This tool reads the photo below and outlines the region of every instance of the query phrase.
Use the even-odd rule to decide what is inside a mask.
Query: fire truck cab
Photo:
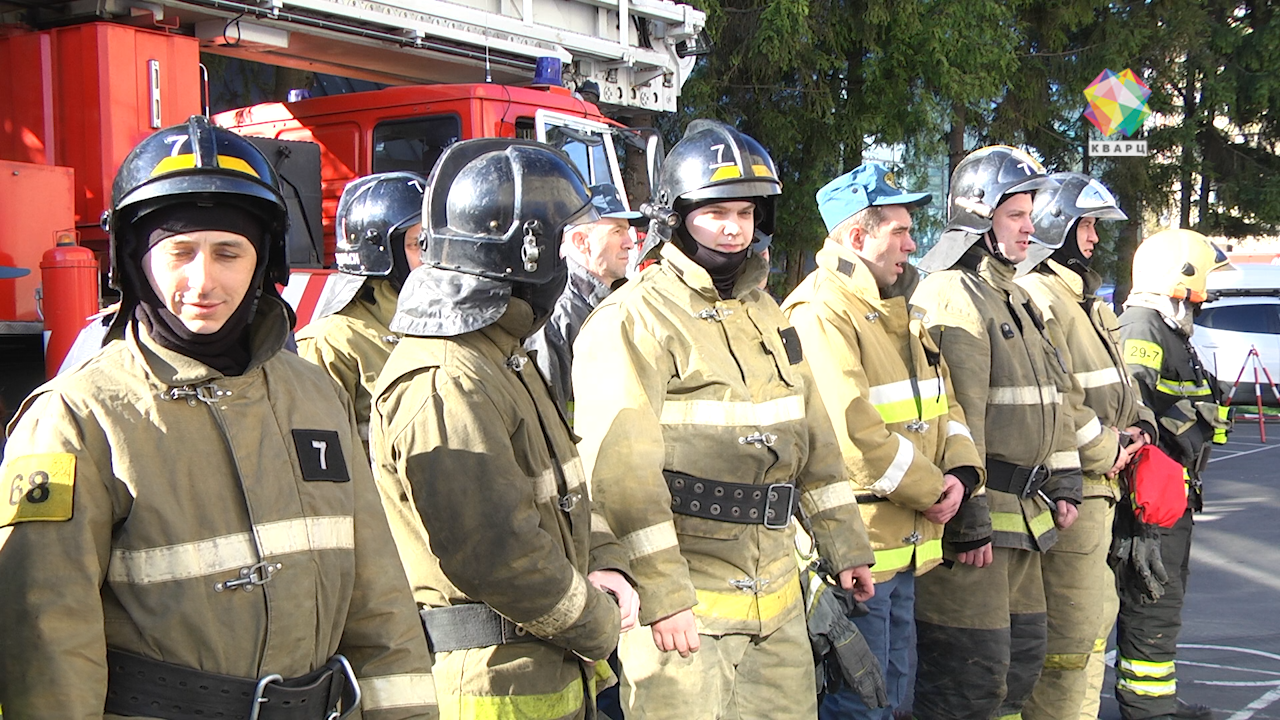
[[[111,299],[105,287],[107,236],[100,226],[117,167],[134,145],[155,130],[208,111],[209,79],[202,52],[377,83],[382,89],[264,103],[212,115],[215,122],[254,139],[278,168],[290,208],[289,258],[296,274],[285,294],[307,320],[333,255],[332,218],[345,183],[367,173],[408,169],[427,174],[446,145],[475,137],[529,137],[566,150],[592,184],[609,182],[628,192],[633,205],[644,199],[661,150],[655,134],[623,125],[649,125],[653,113],[674,110],[679,92],[705,42],[702,12],[672,0],[530,0],[476,3],[429,0],[56,0],[45,2],[0,0],[0,163],[0,422],[5,422],[25,395],[58,368],[86,320]]]

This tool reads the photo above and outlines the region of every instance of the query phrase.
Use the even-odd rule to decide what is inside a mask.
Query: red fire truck
[[[7,420],[17,402],[58,367],[82,326],[104,304],[107,239],[99,224],[117,166],[136,143],[153,131],[207,110],[209,79],[200,53],[224,55],[391,85],[381,89],[260,104],[216,114],[213,121],[254,139],[280,171],[292,218],[288,246],[294,277],[284,292],[305,322],[310,317],[333,255],[332,221],[338,199],[347,181],[369,173],[405,169],[427,173],[443,148],[456,140],[487,136],[528,137],[564,148],[591,181],[627,187],[639,204],[656,156],[656,134],[627,128],[650,124],[652,113],[671,109],[701,45],[702,13],[669,0],[528,0],[501,3],[497,11],[433,0],[256,0],[63,0],[52,2],[0,1],[0,420]],[[563,67],[563,83],[545,70]]]

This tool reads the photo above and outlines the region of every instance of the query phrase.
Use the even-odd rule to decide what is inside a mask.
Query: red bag
[[[1124,469],[1131,490],[1136,518],[1143,523],[1170,528],[1183,516],[1187,508],[1187,497],[1184,470],[1183,466],[1154,445],[1148,444],[1140,448]]]

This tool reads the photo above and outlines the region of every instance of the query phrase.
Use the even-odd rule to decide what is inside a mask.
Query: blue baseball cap
[[[600,218],[616,218],[628,221],[629,225],[636,227],[647,225],[647,218],[639,212],[627,210],[616,187],[611,184],[599,184],[589,187],[591,196],[590,203],[595,209]]]
[[[879,163],[868,162],[859,166],[852,171],[836,178],[821,188],[815,195],[820,213],[829,232],[853,215],[870,206],[901,205],[927,205],[933,197],[928,193],[910,193],[898,187],[893,172]]]

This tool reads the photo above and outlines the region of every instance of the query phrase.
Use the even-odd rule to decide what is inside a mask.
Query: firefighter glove
[[[806,603],[807,627],[816,665],[817,690],[819,694],[836,692],[842,685],[848,685],[861,699],[868,708],[889,707],[887,691],[879,661],[870,650],[865,639],[848,617],[867,614],[865,606],[855,601],[851,595],[823,578],[819,573],[807,571],[801,574],[806,584]]]
[[[1141,604],[1151,604],[1160,599],[1164,593],[1164,586],[1169,580],[1162,560],[1159,529],[1155,526],[1134,521],[1133,532],[1116,534],[1109,559],[1117,577],[1117,584],[1121,592]]]

